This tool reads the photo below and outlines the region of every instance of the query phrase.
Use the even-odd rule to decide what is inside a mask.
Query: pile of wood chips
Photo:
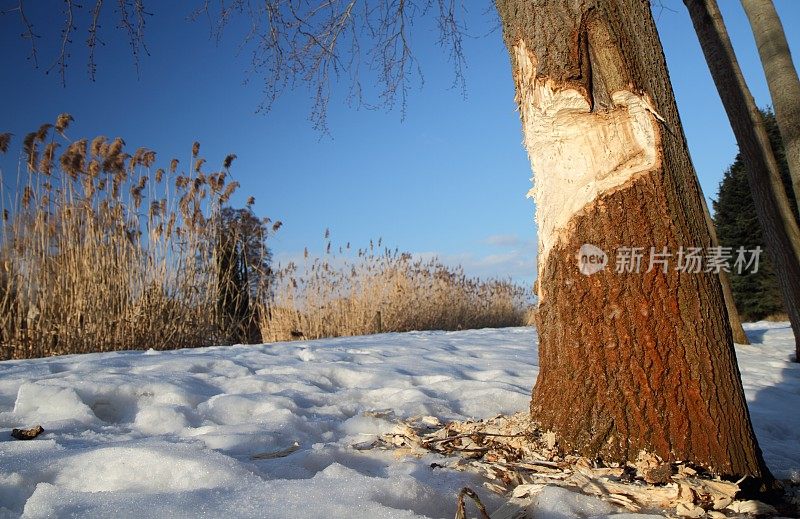
[[[666,463],[654,455],[642,451],[635,463],[606,465],[583,457],[557,454],[555,434],[537,430],[527,413],[496,417],[488,420],[442,423],[433,416],[399,419],[390,410],[365,413],[395,423],[394,430],[373,440],[353,445],[356,449],[391,449],[399,456],[422,456],[431,452],[438,453],[446,457],[430,466],[478,473],[488,478],[484,485],[488,490],[507,497],[509,502],[490,516],[495,519],[519,519],[530,517],[529,508],[535,502],[537,493],[546,485],[555,485],[594,496],[633,512],[661,513],[669,517],[710,518],[773,516],[779,514],[775,508],[760,501],[735,499],[740,489],[737,483],[721,480],[683,463]]]

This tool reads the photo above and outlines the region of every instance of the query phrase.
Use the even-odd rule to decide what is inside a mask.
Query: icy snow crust
[[[532,328],[454,332],[422,332],[252,346],[221,347],[163,352],[126,352],[69,356],[29,361],[0,362],[0,517],[223,517],[362,518],[453,517],[456,491],[465,484],[479,491],[491,511],[503,502],[482,488],[476,476],[429,467],[438,458],[432,454],[420,459],[403,459],[384,451],[358,451],[349,447],[393,427],[387,420],[362,415],[363,411],[391,409],[399,416],[434,415],[444,420],[491,416],[526,409],[537,371],[536,333]],[[788,362],[792,351],[791,332],[785,323],[758,323],[748,327],[754,346],[736,346],[752,418],[769,466],[781,477],[797,476],[800,461],[800,379],[800,366]],[[545,488],[536,501],[537,518],[616,516],[622,511],[601,501],[557,488]],[[46,434],[27,442],[10,439],[10,428],[43,424]],[[298,442],[299,449],[283,458],[253,459],[254,455],[279,452]]]

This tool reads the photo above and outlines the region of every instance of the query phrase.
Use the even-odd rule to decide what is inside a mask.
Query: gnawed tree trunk
[[[579,271],[575,253],[588,242],[612,254],[619,247],[667,248],[675,254],[681,246],[702,246],[711,240],[659,41],[648,3],[640,0],[496,0],[509,50],[525,142],[533,166],[539,238],[539,372],[530,409],[539,424],[556,432],[561,449],[616,461],[633,460],[642,449],[670,460],[684,460],[702,465],[720,475],[771,478],[762,460],[746,406],[717,275],[656,269],[642,273],[616,274],[614,264],[588,277]]]
[[[792,212],[762,118],[741,72],[719,10],[715,0],[684,0],[690,15],[713,78],[727,113],[747,169],[748,178],[758,218],[770,256],[775,265],[780,289],[795,337],[796,359],[800,363],[800,229]]]
[[[800,81],[792,59],[784,31],[772,0],[742,0],[742,4],[750,22],[766,77],[780,133],[783,141],[797,207],[800,208]]]

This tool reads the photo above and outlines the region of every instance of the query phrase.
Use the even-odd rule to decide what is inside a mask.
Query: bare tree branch
[[[424,77],[412,48],[414,26],[422,17],[435,12],[440,45],[446,49],[455,72],[453,85],[465,93],[463,40],[465,28],[461,20],[465,12],[462,0],[206,0],[192,16],[194,20],[203,15],[208,19],[213,37],[219,40],[225,27],[239,15],[249,21],[249,29],[239,47],[252,51],[250,73],[263,77],[264,97],[258,110],[267,111],[284,90],[301,84],[308,86],[312,97],[311,120],[316,129],[326,132],[328,107],[332,83],[346,73],[350,84],[347,101],[359,107],[393,109],[398,103],[404,116],[410,85],[415,76],[423,83]],[[373,75],[378,88],[377,99],[373,102],[368,100],[363,87],[364,73]]]
[[[459,17],[457,11],[461,3],[456,0],[438,0],[439,8],[439,15],[437,19],[440,37],[438,43],[442,47],[449,53],[449,58],[453,65],[455,74],[453,83],[453,87],[460,89],[462,96],[466,96],[466,79],[464,75],[464,71],[466,67],[466,62],[463,50],[463,38],[466,33],[466,27],[458,24]],[[497,25],[499,28],[499,19]]]
[[[19,0],[17,7],[0,12],[3,15],[16,11],[19,13],[20,19],[24,29],[21,34],[21,38],[30,40],[31,49],[28,58],[33,60],[35,68],[38,68],[38,59],[35,39],[41,37],[33,32],[33,25],[28,18],[25,13],[23,0]]]
[[[96,72],[95,53],[97,43],[104,44],[98,37],[99,21],[103,0],[97,0],[93,9],[91,21],[88,32],[87,45],[89,51],[88,60],[88,72],[91,80],[94,81]]]
[[[438,32],[438,44],[445,50],[454,70],[453,87],[466,94],[464,49],[466,0],[198,0],[200,4],[189,16],[190,20],[207,19],[212,37],[219,43],[227,27],[242,19],[247,28],[239,44],[239,50],[251,52],[249,77],[256,76],[263,80],[263,98],[258,111],[268,111],[285,89],[302,85],[308,88],[312,99],[310,119],[317,130],[326,131],[328,107],[333,85],[344,76],[349,83],[347,102],[358,107],[392,109],[398,105],[404,117],[411,84],[416,79],[424,85],[424,77],[412,45],[419,31],[415,26],[425,17],[431,17]],[[103,0],[88,0],[88,8],[71,0],[64,0],[64,20],[58,53],[48,72],[57,67],[65,84],[72,33],[77,30],[76,20],[87,20],[88,76],[94,81],[97,69],[96,56],[97,44],[104,44],[100,37],[105,5]],[[137,74],[142,53],[149,55],[144,39],[147,13],[143,0],[116,0],[117,27],[127,34]],[[22,37],[31,40],[31,56],[37,63],[34,28],[23,7],[23,0],[19,0],[17,7],[6,12],[18,11],[24,30]],[[367,95],[363,85],[368,76],[377,90]],[[79,16],[82,9],[89,10],[87,17]]]
[[[71,42],[70,35],[75,28],[74,23],[73,4],[71,0],[64,0],[64,7],[65,23],[61,33],[61,41],[59,54],[56,59],[46,72],[47,73],[58,67],[63,87],[66,85],[66,69],[69,56],[68,47]]]
[[[149,14],[144,10],[143,0],[118,0],[119,13],[120,17],[120,27],[127,32],[137,74],[139,76],[139,55],[140,49],[149,57],[149,52],[144,41],[145,21],[145,15]],[[103,0],[97,0],[99,3]]]
[[[70,48],[72,42],[72,36],[81,20],[88,20],[86,45],[88,50],[87,69],[90,79],[94,81],[97,69],[96,58],[96,49],[98,44],[104,44],[100,37],[104,0],[87,0],[89,6],[72,0],[63,0],[63,11],[64,21],[61,27],[56,54],[52,63],[44,73],[48,73],[57,69],[62,85],[66,85],[66,71],[71,57]],[[144,38],[145,34],[146,16],[151,14],[145,10],[144,0],[117,0],[118,4],[117,15],[119,19],[119,28],[124,29],[128,36],[137,73],[139,72],[139,61],[141,53],[149,54]],[[38,60],[39,54],[35,41],[42,36],[34,32],[34,24],[26,9],[25,0],[17,0],[16,7],[0,12],[2,16],[17,11],[23,30],[20,36],[24,40],[30,40],[30,53],[28,58],[33,60],[35,69],[39,66]],[[45,36],[51,36],[55,31],[54,29],[46,32]],[[81,11],[88,10],[88,16],[82,17]]]

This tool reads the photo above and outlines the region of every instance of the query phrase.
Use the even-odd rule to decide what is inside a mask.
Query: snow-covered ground
[[[450,332],[421,332],[251,346],[222,347],[160,352],[126,352],[69,356],[29,361],[0,362],[0,517],[264,517],[325,518],[454,517],[456,490],[465,485],[478,489],[491,511],[502,503],[481,488],[476,477],[430,466],[436,456],[413,459],[398,458],[390,451],[357,451],[350,446],[393,428],[387,420],[363,415],[364,411],[392,409],[398,416],[433,415],[445,420],[488,416],[525,410],[537,372],[536,334],[531,328]],[[800,365],[788,362],[793,351],[790,330],[785,323],[756,323],[747,327],[755,345],[737,347],[748,402],[767,463],[779,477],[797,476],[800,463]],[[537,517],[604,516],[621,511],[602,502],[553,487],[540,494]],[[46,432],[33,441],[12,440],[10,428],[42,424]],[[297,450],[282,458],[268,455],[297,445]]]

